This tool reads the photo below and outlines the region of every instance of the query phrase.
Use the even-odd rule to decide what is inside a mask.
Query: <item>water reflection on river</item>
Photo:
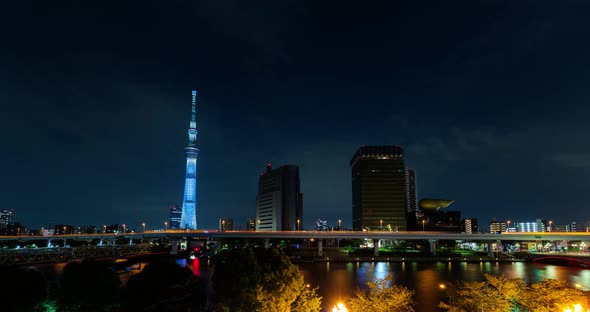
[[[393,274],[394,283],[401,285],[415,291],[416,312],[431,312],[440,311],[437,307],[444,294],[439,285],[446,282],[453,283],[460,280],[467,281],[482,281],[485,273],[496,275],[502,274],[508,278],[521,278],[527,283],[535,283],[546,279],[567,280],[572,287],[577,284],[581,285],[583,290],[590,290],[590,270],[571,267],[516,262],[512,263],[497,263],[487,262],[475,263],[457,262],[453,263],[381,262],[318,262],[316,263],[301,263],[299,266],[307,283],[319,288],[319,292],[323,299],[324,311],[329,311],[339,300],[352,294],[355,289],[363,287],[366,282],[386,277],[389,273]],[[194,261],[181,259],[176,262],[180,265],[190,268],[194,274],[208,280],[209,260]],[[124,285],[131,276],[138,273],[145,267],[146,263],[136,263],[118,273]],[[50,273],[49,278],[53,277],[57,278],[63,271],[65,264],[52,264],[50,265],[36,265],[32,267]]]
[[[415,291],[416,312],[430,312],[439,311],[437,307],[444,294],[439,285],[446,282],[452,283],[459,280],[470,281],[482,281],[485,273],[496,275],[502,274],[509,278],[522,278],[526,283],[537,282],[547,279],[567,280],[573,286],[578,283],[584,287],[590,287],[590,270],[583,270],[575,268],[517,262],[513,263],[492,263],[488,262],[474,263],[449,263],[385,262],[359,262],[339,263],[311,263],[299,264],[307,282],[315,286],[319,286],[319,292],[323,299],[324,307],[326,311],[342,298],[348,296],[356,289],[363,286],[366,282],[385,277],[389,272],[393,274],[394,282]]]

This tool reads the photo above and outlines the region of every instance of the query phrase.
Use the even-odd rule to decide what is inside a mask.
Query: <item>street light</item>
[[[301,229],[300,228],[300,221],[301,220],[297,219],[297,230]]]
[[[552,222],[550,219],[549,224],[549,232],[552,232]]]
[[[126,232],[126,225],[124,224],[122,224],[123,230],[124,235]]]
[[[64,226],[63,229],[64,230],[63,233],[65,236],[66,232],[66,226]],[[20,234],[20,227],[19,229],[19,236]]]
[[[565,312],[583,312],[583,309],[581,305],[579,304],[574,304],[573,307],[574,309],[573,310],[568,307],[563,311]]]
[[[510,232],[510,225],[511,221],[509,219],[507,222],[507,227],[506,232]]]
[[[103,233],[106,233],[106,225],[103,225]]]
[[[145,230],[146,224],[144,223],[142,223],[143,232],[145,232]]]
[[[343,303],[338,303],[333,307],[332,312],[348,312],[348,310]]]
[[[423,231],[425,231],[425,220],[422,220]]]
[[[383,221],[381,218],[380,223],[380,230],[382,230],[382,225]]]
[[[341,219],[338,219],[339,228],[338,226],[340,232],[341,230]]]
[[[258,230],[260,230],[260,226],[261,220],[259,219],[257,220],[258,226]]]
[[[165,232],[168,228],[168,223],[166,220],[164,223],[165,227]]]

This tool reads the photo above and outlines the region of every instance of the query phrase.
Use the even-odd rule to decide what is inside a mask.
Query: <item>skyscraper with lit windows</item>
[[[265,173],[261,173],[259,179],[259,188],[256,200],[256,220],[257,218],[256,230],[284,231],[303,230],[303,225],[302,204],[303,196],[300,190],[300,184],[299,167],[295,165],[285,165],[273,170],[271,164],[267,164]]]
[[[353,230],[397,230],[402,231],[408,229],[406,220],[408,207],[406,203],[407,199],[406,182],[406,173],[402,148],[398,146],[362,146],[355,153],[350,162],[352,174],[352,200]]]
[[[171,205],[169,208],[169,219],[170,229],[179,229],[180,227],[182,215],[182,208],[177,205]]]
[[[197,229],[196,210],[196,201],[197,181],[196,177],[197,171],[197,158],[200,150],[196,147],[197,134],[198,134],[196,127],[196,99],[197,91],[193,90],[192,93],[192,101],[191,120],[189,124],[188,135],[189,136],[188,145],[185,149],[186,163],[186,175],[182,210],[180,228],[193,230]]]
[[[14,214],[13,209],[0,209],[0,228],[6,228],[11,225],[12,225],[13,221],[13,218]]]

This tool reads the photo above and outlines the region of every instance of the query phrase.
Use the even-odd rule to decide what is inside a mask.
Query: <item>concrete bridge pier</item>
[[[377,257],[379,256],[379,243],[380,239],[373,239],[374,251],[374,256]]]
[[[428,240],[429,244],[429,247],[431,255],[436,255],[436,244],[437,240]]]
[[[323,255],[323,243],[322,239],[318,239],[318,256],[322,257]]]
[[[270,239],[265,239],[264,241],[264,245],[265,249],[268,249],[270,246]]]
[[[170,254],[172,255],[176,255],[178,252],[178,240],[176,239],[171,239],[170,241],[171,245],[171,249]]]
[[[494,253],[493,244],[493,242],[487,242],[488,255],[489,257],[493,257]]]

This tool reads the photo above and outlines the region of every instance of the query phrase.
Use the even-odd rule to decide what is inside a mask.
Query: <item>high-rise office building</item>
[[[0,209],[0,228],[6,228],[11,225],[12,225],[13,221],[14,214],[13,209]]]
[[[169,228],[172,229],[179,229],[181,224],[182,213],[182,209],[178,206],[176,205],[173,205],[169,206]]]
[[[414,170],[410,168],[406,168],[406,181],[405,179],[406,186],[406,198],[407,212],[415,214],[418,209],[417,190],[416,174]]]
[[[197,229],[196,212],[197,170],[197,158],[200,150],[196,147],[197,134],[198,134],[196,127],[196,99],[197,91],[192,90],[192,101],[191,120],[189,124],[188,137],[189,135],[188,145],[185,149],[186,163],[186,173],[183,203],[180,228],[184,229]]]
[[[300,230],[303,228],[302,205],[302,194],[300,191],[300,185],[299,168],[295,165],[285,165],[279,168],[273,170],[271,164],[267,164],[265,173],[262,173],[259,178],[259,188],[256,200],[256,217],[257,221],[256,230]]]
[[[406,222],[408,230],[417,230],[418,210],[417,187],[416,174],[414,170],[408,167],[406,170],[405,182],[406,192],[407,218],[407,222]]]
[[[230,231],[234,229],[233,224],[233,219],[229,218],[222,218],[220,219],[219,220],[219,225],[218,229],[223,232],[226,231]]]
[[[404,165],[403,150],[398,146],[363,146],[356,151],[350,163],[352,174],[352,200],[353,230],[363,230],[367,229],[380,230],[407,230],[407,225],[406,182],[406,171]]]

